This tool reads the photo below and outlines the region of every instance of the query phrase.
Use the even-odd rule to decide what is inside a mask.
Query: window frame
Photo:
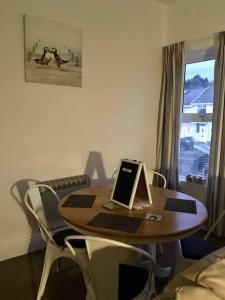
[[[182,113],[181,116],[181,123],[194,122],[199,122],[197,123],[206,122],[212,122],[213,114],[213,113]]]
[[[209,40],[205,42],[202,44],[206,43],[206,46],[201,48],[201,47],[196,46],[196,43],[192,43],[195,45],[188,45],[186,51],[185,63],[184,74],[184,81],[185,83],[186,65],[189,64],[196,63],[211,60],[215,60],[216,58],[216,52],[217,50],[216,41],[213,37],[213,39],[207,39]],[[213,112],[211,113],[198,113],[200,112],[193,113],[183,112],[184,108],[184,103],[185,89],[183,85],[182,101],[181,103],[182,107],[180,117],[180,126],[184,123],[203,123],[207,122],[212,123],[213,119]],[[179,184],[182,183],[186,183],[181,177],[179,171],[178,172],[178,180]],[[180,168],[180,144],[179,146],[178,165],[178,171]],[[181,136],[179,132],[179,144],[181,143],[180,142]],[[200,45],[203,42],[201,41]],[[210,143],[211,145],[211,140]]]

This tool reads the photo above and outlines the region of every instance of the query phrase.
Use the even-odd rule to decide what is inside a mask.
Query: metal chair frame
[[[176,249],[175,254],[176,252],[175,267],[175,273],[177,273],[189,266],[197,260],[184,257],[183,254],[182,249],[181,242],[179,239],[176,243]],[[212,233],[216,226],[221,220],[225,215],[225,210],[223,210],[219,216],[213,224],[209,229],[202,239],[205,240],[207,240]]]
[[[78,236],[69,236],[65,238],[65,243],[73,255],[76,256],[76,253],[70,242],[72,240],[85,240],[88,254],[89,264],[88,270],[89,274],[90,281],[87,287],[87,295],[86,300],[105,300],[106,294],[108,300],[117,300],[116,294],[115,287],[118,283],[118,277],[115,278],[116,270],[112,276],[114,279],[109,284],[102,278],[103,274],[102,272],[103,266],[108,264],[103,260],[106,259],[110,265],[112,263],[116,260],[119,264],[121,256],[123,260],[127,260],[128,264],[141,267],[147,269],[149,273],[148,278],[145,284],[143,289],[132,299],[139,300],[150,299],[153,294],[156,294],[155,289],[154,278],[154,274],[157,273],[157,266],[154,260],[150,254],[145,251],[141,249],[124,243],[109,239],[105,238],[89,236]],[[110,257],[103,255],[106,251],[107,247],[113,247],[117,250],[114,255],[110,254]],[[102,267],[94,261],[96,260],[95,256],[98,251],[102,251],[100,256]],[[138,262],[131,254],[138,256]],[[107,267],[107,273],[109,273],[111,269]],[[125,249],[125,252],[121,252],[122,250],[121,248]]]
[[[32,215],[35,219],[40,230],[42,237],[46,243],[46,249],[43,269],[39,288],[37,296],[37,300],[41,299],[44,293],[45,288],[50,269],[54,261],[62,257],[66,257],[71,259],[75,261],[80,267],[84,275],[85,283],[87,282],[87,278],[85,275],[85,271],[83,268],[83,264],[80,263],[79,259],[75,253],[79,252],[79,257],[85,257],[87,256],[86,252],[86,248],[77,249],[77,247],[73,254],[67,247],[60,247],[54,240],[53,236],[53,232],[49,231],[47,227],[47,222],[45,214],[39,189],[46,189],[53,193],[56,199],[60,202],[60,200],[56,192],[49,186],[45,184],[36,184],[28,189],[25,194],[24,201],[26,206]]]

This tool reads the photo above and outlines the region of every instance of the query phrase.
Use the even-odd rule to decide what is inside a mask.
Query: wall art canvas
[[[27,15],[24,16],[25,31],[25,77],[26,81],[62,85],[78,87],[82,87],[82,31],[79,27],[68,25],[38,17]]]

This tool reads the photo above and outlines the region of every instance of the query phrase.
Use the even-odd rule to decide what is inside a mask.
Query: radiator
[[[60,199],[64,198],[67,195],[73,192],[90,186],[90,179],[88,175],[84,174],[85,175],[79,175],[68,177],[37,182],[40,184],[45,184],[53,188],[58,195]],[[48,225],[49,230],[53,230],[57,228],[64,227],[65,225],[64,221],[61,217],[58,212],[58,203],[56,197],[52,193],[52,192],[47,189],[43,187],[39,187],[41,197],[46,217]]]

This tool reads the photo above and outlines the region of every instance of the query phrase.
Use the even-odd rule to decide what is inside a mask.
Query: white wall
[[[183,40],[189,41],[190,40],[200,39],[208,36],[214,33],[225,30],[225,18],[224,14],[225,8],[225,0],[179,0],[172,3],[168,8],[168,15],[167,38],[167,44]]]
[[[125,0],[61,0],[8,0],[1,3],[0,18],[0,53],[1,61],[0,84],[0,120],[1,140],[0,155],[1,159],[0,178],[0,199],[1,203],[0,216],[0,260],[25,253],[28,248],[31,232],[22,208],[10,193],[10,189],[16,182],[29,178],[41,180],[79,174],[84,172],[89,153],[98,151],[102,156],[107,177],[111,175],[122,156],[147,161],[147,166],[153,168],[155,160],[156,131],[158,100],[159,96],[161,47],[165,42],[166,6],[154,1],[144,0],[135,1]],[[79,88],[24,82],[23,14],[30,14],[73,25],[80,26],[83,30],[83,87]]]

